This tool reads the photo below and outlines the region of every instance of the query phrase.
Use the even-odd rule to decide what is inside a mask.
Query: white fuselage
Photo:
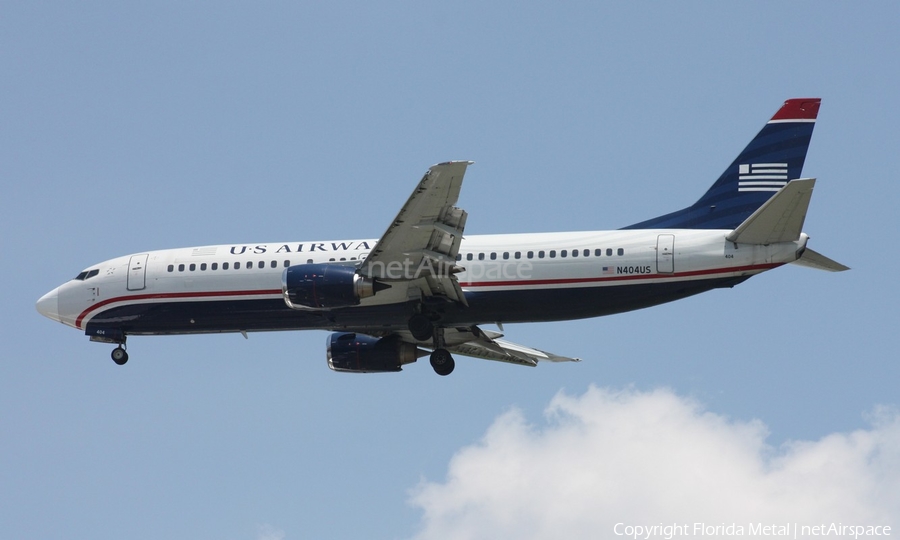
[[[797,241],[765,245],[734,244],[726,240],[727,230],[664,229],[466,236],[460,248],[457,265],[465,269],[456,275],[470,305],[450,317],[463,323],[532,321],[597,316],[657,304],[720,286],[730,286],[750,276],[795,260],[806,246],[806,234]],[[356,328],[366,309],[404,304],[414,299],[409,287],[395,287],[378,293],[343,311],[350,318],[300,318],[283,303],[281,278],[285,268],[293,265],[332,262],[359,266],[378,240],[364,240],[223,245],[153,251],[116,258],[94,265],[43,297],[37,305],[42,314],[83,331],[91,324],[125,328],[129,334],[189,333],[304,328]],[[192,312],[205,313],[201,304],[214,302],[221,310],[213,317],[194,317]],[[167,313],[177,320],[162,325],[156,320]],[[615,294],[615,301],[607,306],[600,298]],[[220,311],[233,310],[235,321]]]

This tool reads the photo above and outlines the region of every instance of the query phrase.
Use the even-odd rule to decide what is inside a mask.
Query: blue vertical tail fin
[[[623,229],[679,228],[692,229],[733,229],[738,226],[790,180],[800,178],[803,166],[820,105],[820,98],[797,98],[787,100],[771,119],[710,188],[696,203],[684,209],[628,226]]]

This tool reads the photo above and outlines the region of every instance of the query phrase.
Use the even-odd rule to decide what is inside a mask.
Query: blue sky
[[[0,29],[0,169],[2,180],[3,360],[0,364],[0,538],[359,538],[606,537],[616,522],[814,520],[900,526],[900,372],[895,345],[898,254],[891,246],[900,194],[892,167],[898,146],[897,4],[886,2],[846,5],[798,2],[642,4],[483,2],[290,3],[46,3],[5,4]],[[812,248],[854,268],[840,275],[788,266],[739,285],[652,309],[599,319],[505,327],[508,339],[585,361],[527,368],[461,358],[451,378],[436,377],[426,362],[409,366],[401,374],[362,376],[333,373],[325,367],[325,332],[138,338],[129,341],[130,363],[119,369],[104,346],[36,314],[36,298],[95,262],[138,251],[196,245],[378,237],[429,164],[454,159],[472,159],[459,204],[469,212],[467,234],[613,229],[683,207],[698,198],[785,100],[794,96],[824,99],[803,174],[819,178],[805,227]]]

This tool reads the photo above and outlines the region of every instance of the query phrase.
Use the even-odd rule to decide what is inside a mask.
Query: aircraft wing
[[[560,362],[579,362],[580,358],[570,358],[510,342],[502,339],[503,334],[482,329],[476,326],[465,328],[446,328],[445,333],[446,349],[450,352],[472,357],[534,367],[539,361]],[[417,343],[408,332],[400,332],[402,337],[405,341]]]
[[[447,348],[451,352],[467,356],[534,367],[540,361],[560,362],[569,361],[577,362],[581,359],[566,357],[499,339],[493,339],[487,343],[481,340],[473,341]]]
[[[457,202],[466,168],[472,161],[452,161],[431,166],[390,225],[361,265],[359,271],[361,275],[391,284],[406,282],[412,287],[417,287],[427,296],[441,296],[465,304],[465,298],[454,274],[462,270],[456,266],[456,259],[460,246],[467,216],[465,211],[454,206]]]

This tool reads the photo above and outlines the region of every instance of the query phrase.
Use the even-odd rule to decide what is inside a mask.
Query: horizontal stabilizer
[[[850,268],[818,253],[811,249],[807,248],[799,259],[793,262],[793,264],[826,271],[837,272],[849,270]]]
[[[797,241],[800,237],[816,179],[797,179],[790,182],[781,189],[760,207],[726,237],[729,242],[766,245],[774,243]]]

